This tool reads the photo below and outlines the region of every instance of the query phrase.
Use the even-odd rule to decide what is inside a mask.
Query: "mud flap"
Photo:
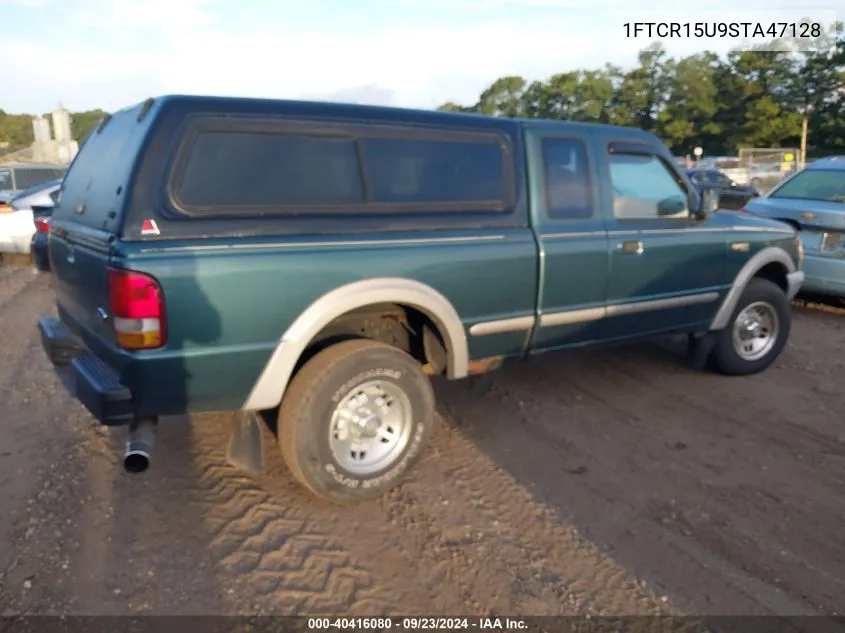
[[[696,370],[701,370],[705,368],[717,340],[718,332],[708,332],[701,335],[696,335],[690,334],[688,337],[688,343],[687,358],[691,367]]]
[[[253,474],[261,473],[263,463],[262,458],[263,453],[261,427],[260,429],[261,420],[257,412],[241,410],[233,414],[231,424],[231,433],[227,453],[227,461],[232,465]]]

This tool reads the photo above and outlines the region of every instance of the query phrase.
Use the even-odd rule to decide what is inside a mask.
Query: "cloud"
[[[300,98],[304,100],[310,100],[385,106],[394,105],[395,94],[392,90],[381,87],[375,84],[354,86],[324,93],[302,94]]]
[[[428,8],[437,7],[447,7],[451,10],[470,10],[489,9],[495,7],[527,7],[560,8],[583,7],[583,0],[379,0],[384,5],[397,7],[418,5]]]
[[[12,4],[32,9],[39,9],[45,7],[47,3],[47,0],[0,0],[0,5],[5,4]]]
[[[753,10],[756,0],[748,0],[743,14],[718,9],[725,3],[715,0],[703,10],[684,6],[666,11],[620,9],[608,12],[568,0],[357,0],[356,11],[340,14],[327,12],[328,3],[303,3],[294,11],[268,0],[170,0],[51,0],[53,8],[66,12],[70,25],[61,24],[60,35],[36,39],[13,28],[4,39],[4,47],[15,52],[15,63],[6,67],[4,80],[17,88],[3,97],[3,109],[41,111],[63,100],[72,109],[102,108],[113,110],[155,94],[176,93],[254,96],[276,98],[315,98],[429,108],[445,101],[474,102],[480,92],[499,76],[518,73],[531,81],[576,68],[597,68],[608,62],[623,66],[635,63],[636,53],[653,40],[624,36],[624,21],[694,20],[769,20],[776,12]],[[693,40],[664,40],[672,54],[689,54],[706,48],[724,53],[733,42]],[[426,10],[388,11],[384,8],[425,1]],[[492,9],[463,12],[462,8],[481,6]],[[621,0],[594,0],[619,6]],[[0,0],[7,2],[39,2],[45,0]],[[517,9],[531,5],[536,11]]]
[[[175,31],[180,32],[186,30],[197,31],[214,24],[214,16],[211,10],[216,2],[212,0],[86,0],[77,4],[81,6],[75,14],[75,20],[79,26],[107,31],[117,31],[124,35],[127,30],[152,29],[159,31]]]

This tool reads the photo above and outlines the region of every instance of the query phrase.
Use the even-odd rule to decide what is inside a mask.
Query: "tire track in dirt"
[[[548,407],[542,414],[531,403],[536,383],[531,379],[526,380],[532,384],[530,393],[523,391],[520,384],[513,386],[511,375],[494,384],[483,401],[475,400],[458,385],[450,386],[452,392],[448,408],[458,427],[462,442],[474,443],[500,465],[497,469],[488,459],[485,463],[498,479],[496,486],[523,497],[531,497],[534,486],[524,487],[526,483],[546,482],[554,485],[567,479],[582,482],[581,476],[586,470],[568,441],[544,432],[546,425],[542,417],[549,415]],[[568,570],[569,591],[579,612],[644,614],[670,612],[670,607],[644,588],[645,584],[635,580],[630,573],[592,545],[570,524],[563,523],[559,514],[532,501],[535,512],[524,512],[520,503],[505,504],[505,514],[519,533],[529,534],[524,547],[539,559],[551,559],[551,566]],[[477,483],[490,477],[470,470],[458,477],[463,485],[477,490],[471,496],[482,495]],[[487,511],[498,515],[501,504],[497,500]],[[497,424],[488,422],[493,414],[508,422]],[[514,468],[516,464],[527,465],[528,469]],[[530,465],[535,465],[542,475],[531,470]],[[528,365],[518,368],[523,376]],[[555,411],[550,422],[556,419],[559,412]],[[468,420],[481,420],[477,425]],[[502,469],[509,471],[510,475],[503,474]],[[565,543],[563,548],[553,543]]]
[[[678,451],[664,451],[662,471],[671,477],[671,481],[660,482],[662,494],[642,505],[641,520],[658,527],[649,534],[642,530],[638,540],[654,540],[654,534],[663,534],[662,540],[676,543],[678,560],[685,556],[690,562],[683,567],[683,582],[711,588],[717,581],[724,589],[726,576],[734,602],[739,598],[756,612],[764,613],[778,602],[785,602],[782,596],[772,596],[771,580],[775,575],[767,572],[765,561],[777,561],[780,543],[766,541],[766,552],[755,552],[760,518],[742,521],[752,507],[761,509],[754,486],[742,486],[738,480],[757,479],[759,474],[723,459],[709,477],[696,478],[697,461],[689,461],[686,447],[696,444],[700,436],[710,437],[714,442],[731,441],[726,451],[736,460],[742,460],[742,442],[753,452],[752,442],[765,439],[765,435],[750,430],[740,418],[750,415],[747,398],[741,403],[725,402],[723,390],[718,390],[721,409],[712,407],[709,403],[684,395],[693,392],[686,381],[678,390],[657,388],[659,366],[645,368],[641,354],[620,372],[618,351],[612,351],[590,360],[586,369],[590,376],[602,375],[604,383],[613,385],[613,389],[596,389],[595,385],[575,378],[575,383],[600,401],[643,422],[648,417],[659,422],[650,432],[660,434],[667,420],[676,420],[677,428],[665,430],[667,439],[675,435],[686,438],[679,444],[685,448]],[[790,601],[793,612],[811,614],[817,605],[807,605],[799,598]],[[680,586],[680,568],[667,577],[666,584]],[[734,473],[725,487],[718,483],[719,475],[729,469]],[[716,377],[692,375],[687,380],[712,381]],[[658,453],[652,452],[650,461],[658,461]],[[648,478],[638,477],[644,481],[637,488],[645,487]],[[735,416],[731,409],[744,412]],[[723,580],[712,576],[715,570]],[[640,460],[632,455],[632,464]]]
[[[39,274],[35,271],[28,268],[4,266],[0,265],[0,323],[3,328],[15,327],[19,328],[21,324],[6,316],[7,311],[24,303],[27,295],[49,288],[49,279],[44,275]]]
[[[746,450],[753,456],[755,443],[769,451],[780,445],[767,436],[773,434],[790,435],[790,425],[777,420],[764,424],[746,388],[735,402],[726,388],[747,379],[730,379],[687,372],[662,375],[670,365],[656,362],[641,348],[598,353],[579,363],[579,371],[569,373],[568,380],[593,399],[595,417],[597,404],[609,409],[617,419],[616,430],[624,433],[614,444],[629,446],[629,455],[609,455],[623,460],[615,475],[626,479],[632,489],[660,491],[655,499],[629,503],[617,496],[617,503],[643,508],[640,520],[656,524],[657,529],[639,530],[637,542],[652,541],[643,551],[673,543],[676,549],[672,556],[691,563],[670,574],[663,574],[664,583],[692,586],[691,576],[699,587],[714,586],[713,568],[732,580],[733,592],[745,596],[746,608],[772,608],[785,600],[773,579],[790,575],[803,586],[822,585],[806,574],[780,566],[780,573],[771,573],[769,562],[784,558],[783,544],[776,538],[766,541],[766,547],[757,546],[760,516],[778,516],[777,504],[766,500],[758,469],[724,460],[724,456],[715,455],[732,474],[730,483],[696,473],[702,464],[692,460],[686,446],[723,443],[736,460],[749,461]],[[807,602],[800,591],[794,591],[790,609],[810,614],[834,597],[826,591]],[[562,376],[556,374],[554,383],[540,371],[533,377],[549,388],[534,392],[535,398],[553,397],[552,388],[558,389]],[[799,471],[778,482],[793,489],[795,480],[811,481],[815,476],[799,464]],[[645,463],[660,464],[659,468],[669,479],[658,483],[649,473],[637,472]],[[822,483],[815,496],[829,503],[838,495]],[[655,568],[654,562],[629,556],[637,568]],[[690,388],[691,380],[712,384],[713,392]],[[702,517],[710,524],[707,535],[700,529],[690,529],[689,523],[702,525]],[[703,457],[712,459],[718,450],[704,450]],[[821,516],[830,524],[835,524],[835,515]],[[794,540],[794,535],[784,533],[782,541]],[[711,512],[702,512],[694,500],[705,506]],[[695,551],[702,544],[706,551]]]
[[[618,596],[632,590],[639,594],[633,581],[623,583],[624,571],[618,568],[590,596],[597,605],[582,607],[561,582],[587,573],[583,585],[595,584],[594,567],[602,561],[595,554],[581,555],[581,565],[574,566],[568,550],[584,547],[554,530],[537,544],[538,530],[525,531],[549,520],[529,498],[485,468],[465,473],[463,464],[476,463],[472,447],[449,429],[441,428],[431,454],[421,464],[418,474],[383,500],[349,508],[327,507],[301,492],[280,467],[278,457],[270,455],[270,473],[258,480],[239,475],[222,460],[226,425],[213,429],[204,421],[195,458],[203,465],[198,484],[186,481],[181,485],[202,488],[207,496],[199,501],[211,530],[213,546],[222,563],[238,575],[253,594],[250,600],[268,610],[315,613],[522,613],[569,614],[600,611],[603,604],[638,613],[654,613],[656,600],[647,607],[641,593],[634,603]],[[465,476],[485,479],[484,490],[461,483]],[[538,516],[534,521],[513,523],[523,514]],[[615,594],[612,601],[596,596],[606,590]],[[566,551],[560,558],[548,552]],[[530,560],[526,560],[525,551],[534,552]],[[481,513],[484,503],[492,506]]]
[[[203,441],[210,445],[200,452],[215,462],[205,467],[205,483],[213,481],[213,499],[206,512],[217,525],[216,542],[229,556],[223,561],[252,580],[248,582],[273,600],[282,596],[295,602],[290,607],[334,613],[461,613],[518,612],[520,586],[529,581],[501,562],[501,535],[491,532],[487,521],[480,522],[470,500],[450,494],[441,496],[442,489],[429,479],[433,469],[441,469],[430,454],[419,467],[423,481],[412,481],[381,500],[350,508],[340,508],[319,503],[291,482],[277,455],[270,456],[270,472],[259,484],[222,464],[222,437]],[[338,582],[332,587],[330,575],[325,586],[313,584],[327,575],[312,571],[321,566],[320,559],[334,561]],[[553,602],[540,605],[544,612],[559,613]],[[296,508],[303,508],[312,519],[304,521]],[[299,549],[314,560],[292,557]],[[269,437],[269,452],[276,452]],[[352,570],[352,560],[362,561]],[[302,594],[291,594],[291,589],[301,590]],[[287,498],[285,505],[275,502]]]
[[[736,604],[739,613],[772,612],[786,604],[795,613],[814,611],[805,603],[772,596],[772,588],[740,567],[745,563],[742,550],[731,554],[740,563],[734,567],[709,551],[699,552],[677,518],[691,490],[694,498],[705,501],[712,488],[700,483],[701,475],[689,477],[691,455],[682,440],[691,428],[706,427],[711,413],[692,401],[680,403],[667,392],[657,398],[606,365],[607,351],[570,356],[571,362],[537,358],[506,372],[488,393],[485,402],[460,401],[465,418],[510,420],[507,424],[469,426],[466,434],[510,471],[584,528],[584,535],[614,554],[615,559],[659,587],[676,586],[682,590],[673,594],[687,611],[704,612],[723,602]],[[650,376],[654,368],[638,356],[635,372]],[[727,585],[719,573],[733,579]],[[654,480],[661,473],[667,480]],[[690,594],[689,588],[701,587]]]
[[[474,508],[483,522],[493,527],[487,530],[496,535],[495,544],[496,555],[513,573],[526,575],[519,589],[528,596],[515,612],[536,613],[540,605],[545,605],[545,613],[558,615],[641,614],[669,613],[668,607],[648,592],[624,569],[583,540],[573,527],[561,524],[560,518],[549,509],[537,503],[529,491],[521,486],[486,457],[454,425],[461,417],[456,408],[445,404],[443,408],[452,425],[446,442],[441,443],[439,456],[441,480],[437,489],[448,488],[460,495],[458,500]]]
[[[262,486],[259,480],[240,474],[225,462],[226,415],[214,416],[199,416],[192,425],[191,448],[193,468],[176,472],[170,467],[165,475],[170,485],[180,489],[202,516],[207,529],[207,540],[217,561],[239,580],[239,587],[249,598],[249,602],[268,613],[293,614],[314,614],[327,613],[356,615],[387,612],[391,604],[389,593],[377,586],[366,567],[358,563],[344,544],[308,516],[307,509],[295,500],[278,498]],[[157,455],[160,462],[174,456]]]
[[[824,564],[829,560],[845,560],[845,545],[824,535],[844,529],[845,496],[841,481],[817,477],[820,466],[828,472],[844,471],[845,442],[809,426],[807,419],[797,420],[790,417],[790,410],[761,397],[770,387],[770,381],[762,381],[763,375],[732,379],[706,375],[692,376],[704,382],[719,383],[719,406],[714,406],[714,399],[697,390],[683,390],[679,374],[661,376],[661,370],[645,373],[620,351],[604,356],[603,362],[615,376],[616,383],[624,385],[625,381],[639,391],[645,390],[663,400],[673,397],[690,411],[700,411],[705,415],[706,433],[711,437],[732,436],[736,461],[742,460],[741,454],[754,455],[754,446],[765,447],[765,453],[754,460],[756,470],[741,463],[723,463],[721,471],[731,470],[730,484],[723,476],[703,481],[699,487],[703,503],[715,496],[724,502],[719,507],[709,502],[708,522],[700,521],[701,512],[691,508],[655,507],[655,513],[679,533],[692,537],[754,578],[788,592],[811,609],[836,609],[839,598],[845,591],[845,579]],[[821,533],[803,530],[796,524],[811,507],[815,521],[829,527]],[[760,516],[779,517],[768,528],[768,538],[760,542]],[[717,526],[719,522],[731,524],[728,534]],[[816,587],[815,595],[808,594],[805,587]],[[789,470],[778,469],[785,464],[789,464]],[[783,373],[772,367],[771,373]]]
[[[47,504],[55,499],[56,483],[64,480],[63,464],[57,459],[64,441],[70,433],[67,416],[62,414],[68,401],[64,390],[50,373],[49,363],[41,348],[36,326],[37,319],[54,311],[53,295],[49,290],[49,278],[44,275],[36,275],[28,268],[2,267],[2,282],[0,286],[0,339],[3,343],[3,362],[0,368],[0,444],[3,457],[2,477],[0,481],[0,506],[5,509],[0,515],[0,603],[9,604],[20,587],[21,575],[26,576],[33,563],[25,561],[47,555],[47,548],[39,540],[50,527],[41,524],[31,512],[36,504],[26,504],[25,500],[34,496],[39,504]]]

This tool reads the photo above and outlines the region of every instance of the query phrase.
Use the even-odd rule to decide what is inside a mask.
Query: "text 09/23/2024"
[[[410,631],[428,630],[437,631],[486,630],[503,630],[520,631],[528,628],[524,618],[496,617],[468,617],[464,616],[454,617],[421,616],[419,617],[354,617],[350,618],[334,617],[326,617],[308,618],[307,625],[307,631],[313,631],[338,629],[351,630],[366,630],[382,632],[392,629]]]
[[[760,39],[783,38],[812,39],[821,37],[824,32],[820,23],[804,22],[775,22],[767,23],[745,22],[628,22],[623,25],[626,38],[644,37],[649,38],[715,38]]]

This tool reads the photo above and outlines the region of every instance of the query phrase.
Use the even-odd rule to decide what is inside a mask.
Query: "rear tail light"
[[[123,349],[134,350],[155,349],[163,346],[166,341],[166,319],[163,290],[157,280],[150,276],[142,273],[126,270],[108,269],[108,285],[110,305],[117,342]]]
[[[50,217],[35,217],[34,221],[36,232],[41,233],[48,233],[50,229]]]

